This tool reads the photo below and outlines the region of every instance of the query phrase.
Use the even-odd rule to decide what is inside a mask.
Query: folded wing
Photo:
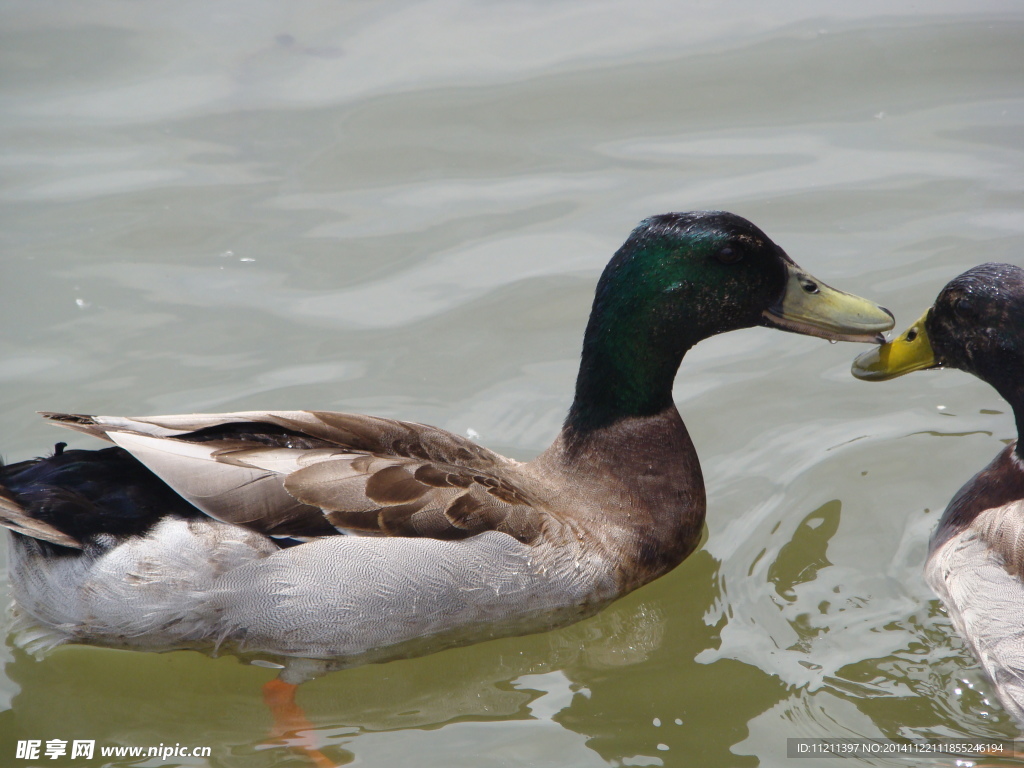
[[[339,534],[463,538],[491,530],[505,532],[523,542],[533,541],[540,534],[545,515],[516,474],[517,464],[457,435],[425,425],[360,415],[325,412],[287,411],[128,418],[44,413],[52,422],[114,442],[132,454],[178,493],[209,516],[270,535],[306,537]]]

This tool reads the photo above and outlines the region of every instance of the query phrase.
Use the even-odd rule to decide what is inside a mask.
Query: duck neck
[[[613,318],[596,302],[585,335],[574,399],[564,425],[568,437],[581,437],[625,419],[655,416],[673,406],[672,390],[675,377],[686,351],[703,336],[698,333],[681,332],[678,323],[670,331],[640,313],[632,317],[619,313]]]
[[[1013,409],[1018,434],[1015,450],[1016,457],[1024,464],[1024,445],[1021,441],[1021,437],[1024,432],[1024,385],[1019,387],[1014,400],[1009,400]]]
[[[1021,442],[1021,437],[1024,433],[1024,375],[1019,372],[1024,369],[1024,365],[999,371],[999,377],[988,376],[987,380],[1010,405],[1014,415],[1018,437],[1015,453],[1018,459],[1024,462],[1024,446]]]
[[[574,434],[585,435],[626,418],[652,416],[665,410],[672,405],[672,387],[682,356],[661,359],[645,350],[629,350],[589,349],[585,347],[583,361],[578,375],[574,400],[565,424]]]

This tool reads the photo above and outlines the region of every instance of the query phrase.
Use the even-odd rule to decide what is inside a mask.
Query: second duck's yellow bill
[[[927,333],[926,322],[931,310],[930,308],[902,334],[893,340],[858,356],[852,364],[852,373],[857,378],[869,381],[881,381],[891,379],[913,371],[935,367],[939,364],[935,356]]]

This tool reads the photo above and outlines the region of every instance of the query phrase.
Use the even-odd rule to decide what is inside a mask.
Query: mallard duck
[[[881,342],[893,315],[869,301],[832,289],[803,271],[755,225],[727,212],[695,212],[658,215],[640,223],[609,263],[598,284],[572,405],[555,443],[532,462],[519,463],[436,427],[371,416],[315,411],[262,411],[131,418],[44,413],[49,421],[114,443],[101,451],[65,450],[0,469],[0,514],[11,535],[10,572],[17,613],[37,629],[28,635],[37,648],[73,642],[142,649],[209,648],[356,663],[388,659],[501,635],[536,631],[578,619],[674,568],[698,546],[705,516],[705,492],[696,452],[672,398],[673,381],[686,350],[717,333],[759,325],[834,340]]]
[[[995,388],[1013,409],[1019,437],[956,493],[941,517],[930,543],[925,579],[947,607],[951,619],[986,671],[1006,709],[1021,725],[1024,725],[1024,446],[1018,441],[1024,419],[1024,269],[1008,264],[982,264],[949,281],[930,308],[897,339],[858,357],[853,365],[854,376],[870,381],[887,380],[916,370],[948,366],[972,373]]]

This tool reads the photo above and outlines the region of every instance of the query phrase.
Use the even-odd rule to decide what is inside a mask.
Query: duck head
[[[1024,269],[1010,264],[988,263],[970,269],[950,281],[941,291],[932,306],[897,338],[859,356],[853,363],[852,372],[855,377],[870,381],[888,380],[916,370],[943,367],[957,368],[973,374],[1000,390],[1018,382],[1024,382]]]
[[[625,416],[653,415],[670,405],[673,379],[685,352],[698,341],[728,331],[760,325],[833,340],[882,342],[881,333],[893,327],[893,315],[872,302],[834,289],[798,267],[781,248],[751,222],[725,211],[662,214],[642,221],[610,261],[599,282],[585,337],[576,396],[567,424],[598,426]]]
[[[899,337],[857,357],[852,366],[853,376],[868,381],[884,381],[918,370],[942,367],[956,368],[973,374],[994,387],[1014,408],[1019,428],[1023,426],[1024,414],[1024,269],[1010,264],[987,263],[966,271],[949,282],[942,290],[931,307]]]

